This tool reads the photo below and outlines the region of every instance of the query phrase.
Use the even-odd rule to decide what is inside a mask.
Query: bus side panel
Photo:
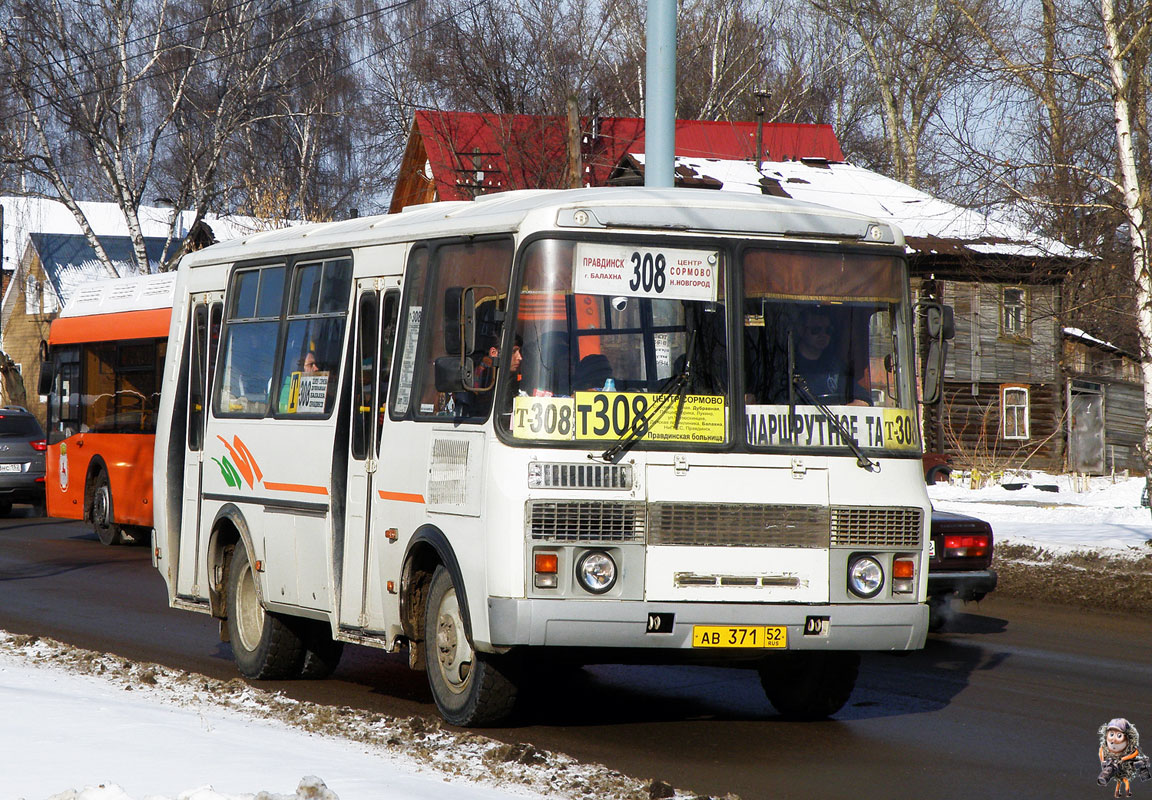
[[[87,476],[93,458],[100,456],[107,470],[113,501],[114,518],[117,523],[151,528],[153,523],[151,466],[153,461],[154,435],[80,433],[50,447],[47,453],[47,499],[49,516],[83,520]]]
[[[76,436],[72,436],[57,444],[49,445],[46,452],[46,506],[48,516],[58,518],[82,520],[84,513],[84,475],[86,474],[91,451],[85,452],[75,446]]]

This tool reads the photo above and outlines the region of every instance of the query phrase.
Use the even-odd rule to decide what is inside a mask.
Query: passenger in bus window
[[[820,402],[837,405],[868,405],[870,397],[867,389],[851,379],[849,365],[832,344],[834,336],[833,315],[826,309],[814,308],[805,310],[800,317],[799,335],[796,340],[794,356],[794,374],[803,380],[809,392]]]
[[[608,358],[602,354],[597,353],[585,356],[577,363],[574,373],[572,383],[574,391],[614,391],[613,367]]]

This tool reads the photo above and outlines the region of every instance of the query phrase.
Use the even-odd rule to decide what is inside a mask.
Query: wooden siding
[[[945,374],[946,380],[974,383],[1050,383],[1058,381],[1060,332],[1054,311],[1057,303],[1057,287],[1034,285],[1024,287],[1027,293],[1027,326],[1024,336],[1007,336],[1001,332],[1001,303],[1002,289],[1010,285],[944,281],[943,301],[953,306],[956,322],[956,336],[950,345]]]
[[[978,383],[945,381],[943,402],[944,418],[941,423],[937,418],[937,406],[925,408],[924,419],[928,449],[941,449],[934,446],[934,435],[939,430],[943,435],[943,452],[951,456],[955,467],[963,469],[977,468],[983,471],[1024,468],[1059,472],[1063,470],[1065,432],[1061,391],[1057,382],[1026,384],[1022,381],[1005,381],[994,383]],[[1007,440],[1001,437],[1001,421],[1000,388],[1002,383],[1027,386],[1029,393],[1029,439],[1025,441]]]

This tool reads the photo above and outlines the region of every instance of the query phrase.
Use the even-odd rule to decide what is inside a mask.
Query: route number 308
[[[633,267],[633,276],[628,285],[632,291],[642,290],[648,292],[662,293],[666,285],[666,260],[664,255],[659,253],[654,255],[650,252],[643,253],[633,252],[631,256],[631,260]]]

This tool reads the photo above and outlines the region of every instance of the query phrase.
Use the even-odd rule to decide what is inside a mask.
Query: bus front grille
[[[566,542],[643,542],[645,538],[645,512],[643,502],[559,501],[529,501],[526,510],[527,521],[530,537],[535,540]]]
[[[649,543],[655,545],[826,548],[829,542],[829,509],[823,506],[749,504],[673,503],[654,503],[649,506]]]
[[[834,507],[831,511],[831,542],[832,546],[920,548],[922,543],[922,510],[918,508],[890,507]]]
[[[659,546],[713,546],[825,548],[829,546],[919,548],[922,542],[922,511],[918,508],[874,507],[829,507],[810,505],[690,503],[672,502],[647,504],[633,501],[608,502],[585,500],[559,501],[532,500],[526,504],[526,523],[530,538],[537,541],[646,543]]]

